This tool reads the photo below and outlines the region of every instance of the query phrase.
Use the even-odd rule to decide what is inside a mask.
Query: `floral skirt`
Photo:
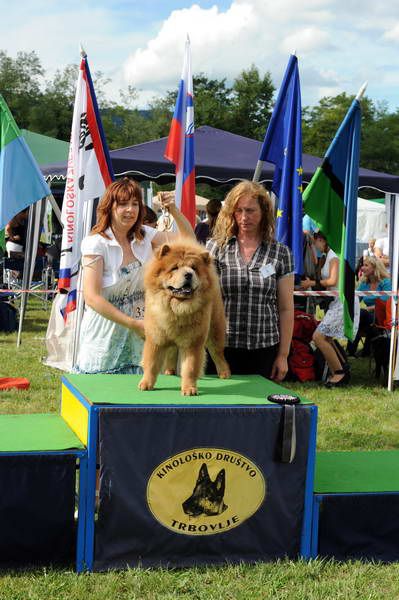
[[[344,330],[344,316],[343,305],[339,298],[335,298],[329,307],[323,319],[317,328],[317,331],[328,337],[336,338],[340,339],[345,337]],[[357,332],[359,324],[360,307],[358,298],[355,296],[354,313],[354,322],[353,335],[355,336]]]

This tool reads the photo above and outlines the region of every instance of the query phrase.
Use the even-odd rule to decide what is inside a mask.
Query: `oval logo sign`
[[[225,532],[240,525],[255,513],[264,501],[266,494],[266,482],[260,469],[247,457],[234,451],[217,448],[194,448],[173,456],[161,463],[150,476],[147,487],[147,499],[148,505],[155,519],[170,530],[183,535],[211,535]]]

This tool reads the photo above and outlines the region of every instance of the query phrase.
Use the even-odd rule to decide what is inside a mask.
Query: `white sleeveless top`
[[[335,259],[334,258],[338,259],[338,257],[335,252],[331,249],[330,249],[327,254],[326,256],[326,260],[321,270],[321,279],[328,279],[330,275],[330,266],[331,260]],[[334,286],[328,287],[328,290],[338,290],[338,281],[336,286]]]

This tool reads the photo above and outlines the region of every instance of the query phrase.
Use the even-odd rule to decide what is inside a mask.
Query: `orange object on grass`
[[[18,377],[0,377],[0,390],[7,390],[15,388],[18,389],[28,389],[30,385],[30,381],[26,378]]]

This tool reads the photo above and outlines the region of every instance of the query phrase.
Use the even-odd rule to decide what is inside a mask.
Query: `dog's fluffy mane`
[[[207,250],[200,244],[191,240],[179,238],[175,241],[164,244],[154,252],[154,256],[146,267],[144,279],[146,294],[146,301],[150,301],[151,297],[157,296],[159,302],[162,297],[162,308],[169,308],[171,312],[181,317],[185,314],[190,313],[199,306],[207,302],[213,291],[219,284],[217,275],[212,258]],[[164,279],[170,276],[173,269],[188,266],[200,271],[199,286],[189,300],[179,300],[170,296],[165,292]]]

